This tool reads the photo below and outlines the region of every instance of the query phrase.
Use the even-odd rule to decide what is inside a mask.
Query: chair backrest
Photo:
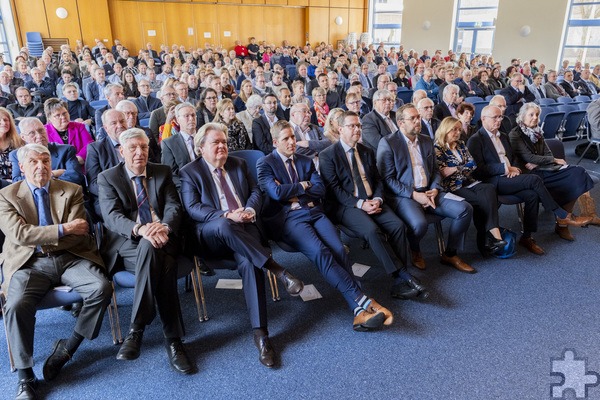
[[[397,97],[400,99],[406,104],[410,103],[412,100],[413,92],[414,94],[413,90],[398,90],[397,93]]]
[[[500,95],[501,93],[501,89],[496,89],[498,90],[494,90],[494,94],[496,95]]]
[[[574,97],[574,100],[577,101],[587,103],[591,102],[591,98],[589,96],[585,95],[578,95]]]
[[[574,137],[576,136],[579,129],[583,121],[586,116],[586,111],[581,111],[572,111],[566,115],[565,120],[563,138]]]
[[[485,101],[489,102],[494,96],[495,95],[489,95],[485,97]]]
[[[545,139],[545,142],[555,158],[561,159],[565,159],[565,152],[564,145],[560,140],[556,139]]]
[[[546,115],[542,127],[544,132],[544,136],[546,139],[551,138],[555,138],[558,133],[560,129],[565,116],[565,112],[551,112]]]
[[[295,78],[296,74],[296,66],[294,65],[286,65],[286,69],[287,73],[289,79],[292,80]]]
[[[472,124],[477,124],[481,119],[481,115],[483,108],[485,108],[488,104],[489,106],[489,102],[483,101],[479,101],[481,102],[474,103],[475,110],[472,122]]]
[[[577,105],[567,104],[562,104],[558,106],[558,110],[563,112],[568,113],[575,111],[579,111],[579,107]]]
[[[481,97],[477,96],[471,96],[467,97],[463,100],[469,103],[473,104],[477,102],[481,102],[484,101]]]
[[[387,73],[388,71],[393,76],[397,73],[398,67],[397,65],[388,65],[387,69]]]
[[[257,181],[257,170],[256,165],[259,159],[263,157],[264,153],[258,150],[240,150],[229,153],[230,156],[234,156],[243,159],[247,162],[249,170],[253,177],[256,183]]]
[[[541,105],[545,105],[556,104],[556,101],[554,99],[550,98],[542,98],[539,100],[539,104]]]
[[[398,86],[397,92],[404,91],[408,91],[412,89],[409,88],[404,86],[400,86],[399,88]]]
[[[589,105],[589,103],[585,103],[585,102],[583,103],[578,103],[577,105],[579,109],[579,110],[586,111]]]
[[[26,39],[28,43],[42,43],[42,37],[40,32],[26,32]]]
[[[594,100],[600,99],[600,94],[595,94],[591,96],[591,99]]]
[[[561,96],[556,99],[557,103],[568,104],[573,102],[573,100],[571,97],[567,96]]]
[[[89,103],[95,110],[99,109],[107,105],[108,105],[108,100],[94,100]]]

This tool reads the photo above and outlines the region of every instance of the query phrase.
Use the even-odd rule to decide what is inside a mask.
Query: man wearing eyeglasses
[[[446,248],[441,257],[441,262],[465,273],[476,273],[475,269],[461,259],[456,253],[464,247],[465,236],[470,224],[473,210],[469,203],[448,198],[441,188],[441,176],[437,165],[433,147],[433,142],[427,135],[421,135],[421,117],[413,104],[407,104],[398,110],[397,119],[399,131],[382,139],[377,152],[377,164],[385,186],[385,197],[394,211],[409,226],[408,239],[412,254],[413,264],[420,269],[425,269],[425,262],[421,253],[420,242],[427,232],[428,224],[426,214],[433,214],[450,219],[450,226]]]
[[[162,104],[160,99],[151,96],[151,87],[149,81],[146,79],[141,79],[138,84],[138,88],[140,92],[140,96],[133,100],[133,102],[136,106],[139,113],[137,118],[142,119],[150,118],[151,112],[161,107]]]
[[[393,282],[391,295],[395,298],[408,299],[419,296],[424,298],[428,296],[426,289],[407,270],[406,237],[405,225],[383,200],[384,186],[377,168],[375,155],[373,151],[359,142],[361,136],[362,126],[358,115],[350,110],[339,115],[338,121],[340,140],[320,153],[319,167],[322,179],[327,188],[325,207],[327,214],[334,222],[340,224],[351,232],[353,236],[367,241]]]
[[[524,83],[523,75],[519,73],[516,73],[512,75],[509,86],[501,90],[500,94],[505,98],[507,107],[505,113],[509,118],[518,114],[519,110],[524,103],[535,101],[535,96]]]
[[[74,147],[67,144],[49,143],[47,131],[39,119],[34,117],[25,117],[19,124],[20,135],[26,144],[39,144],[49,149],[51,160],[51,178],[71,182],[80,185],[84,182],[81,166],[76,156],[76,152]],[[9,158],[12,164],[12,181],[17,182],[25,178],[20,167],[17,157],[17,149],[9,153]]]
[[[425,98],[420,100],[417,104],[417,109],[421,118],[421,133],[426,134],[433,140],[435,139],[435,133],[439,126],[440,122],[439,120],[433,117],[434,102],[429,98]]]
[[[168,85],[161,88],[159,96],[162,106],[156,109],[150,113],[150,117],[149,126],[151,132],[157,142],[159,142],[159,127],[165,124],[169,105],[177,98],[177,94],[175,89],[172,85]]]
[[[375,92],[373,96],[373,106],[374,110],[367,114],[363,119],[363,144],[367,145],[371,150],[376,151],[380,140],[384,137],[390,134],[399,131],[395,121],[396,117],[395,113],[391,111],[394,105],[395,100],[393,94],[384,88]]]
[[[194,136],[196,133],[196,109],[189,103],[181,103],[175,107],[175,118],[179,127],[179,134],[167,138],[161,142],[161,163],[167,165],[171,168],[173,175],[173,180],[178,190],[180,189],[179,171],[188,163],[196,159],[196,155],[194,147]]]

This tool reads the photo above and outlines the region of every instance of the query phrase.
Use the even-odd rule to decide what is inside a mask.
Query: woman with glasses
[[[326,119],[330,111],[329,106],[326,102],[326,90],[320,87],[315,87],[312,92],[312,95],[314,103],[310,110],[312,114],[311,119],[311,123],[317,125],[322,129],[325,125]]]
[[[200,95],[200,100],[197,111],[198,127],[199,128],[205,124],[214,120],[217,110],[217,105],[218,101],[217,97],[217,93],[214,89],[210,88],[206,88]]]
[[[44,111],[48,122],[45,126],[48,133],[48,141],[61,144],[69,144],[75,147],[77,158],[80,164],[84,164],[87,153],[87,145],[93,141],[93,139],[83,123],[75,122],[70,120],[70,115],[67,108],[67,104],[63,101],[56,98],[50,98],[44,102]]]

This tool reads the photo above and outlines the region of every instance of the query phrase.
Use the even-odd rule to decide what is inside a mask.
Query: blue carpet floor
[[[252,340],[242,291],[214,289],[218,278],[237,278],[235,271],[219,271],[216,277],[204,278],[210,321],[198,323],[192,293],[180,292],[187,332],[187,347],[199,370],[194,376],[182,376],[170,370],[163,347],[159,320],[147,329],[140,359],[128,363],[114,360],[118,348],[111,343],[108,318],[99,339],[84,343],[53,384],[41,384],[39,392],[42,398],[53,399],[459,399],[551,399],[551,384],[560,382],[560,377],[552,376],[552,358],[561,358],[565,349],[573,349],[577,356],[587,358],[587,370],[600,372],[600,326],[598,316],[600,227],[572,229],[577,241],[570,244],[554,235],[552,215],[544,210],[540,215],[540,228],[535,237],[548,254],[540,257],[519,249],[515,257],[506,260],[484,259],[476,252],[474,228],[470,230],[467,247],[462,256],[480,272],[471,276],[439,264],[432,228],[425,238],[426,271],[411,270],[430,289],[431,297],[425,301],[400,301],[389,298],[390,283],[370,252],[361,250],[356,242],[351,243],[354,261],[375,266],[362,278],[364,290],[396,313],[393,326],[378,332],[358,333],[352,330],[352,316],[341,296],[329,286],[302,255],[286,253],[274,247],[274,257],[308,283],[314,284],[324,298],[308,302],[282,294],[281,302],[267,301],[272,342],[282,358],[280,368],[270,371],[259,364]],[[39,313],[36,334],[35,371],[41,378],[41,367],[55,339],[70,335],[74,319],[65,311],[47,310]],[[0,398],[13,399],[17,377],[9,369],[3,329],[0,350]],[[131,312],[131,290],[118,289],[119,309],[124,332]],[[501,225],[519,231],[515,206],[502,206]],[[588,399],[600,399],[600,386],[588,388]],[[582,165],[600,176],[600,166],[584,160]],[[568,161],[574,160],[572,142],[567,144]],[[592,191],[595,200],[600,201],[600,187]],[[575,399],[575,392],[565,392],[565,399]]]

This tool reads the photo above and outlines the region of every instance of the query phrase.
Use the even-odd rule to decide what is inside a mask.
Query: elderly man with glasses
[[[396,116],[392,109],[395,102],[395,96],[386,89],[382,89],[375,92],[373,96],[373,111],[365,115],[362,121],[363,125],[363,144],[377,152],[378,145],[381,138],[398,131],[398,127],[395,122]]]

